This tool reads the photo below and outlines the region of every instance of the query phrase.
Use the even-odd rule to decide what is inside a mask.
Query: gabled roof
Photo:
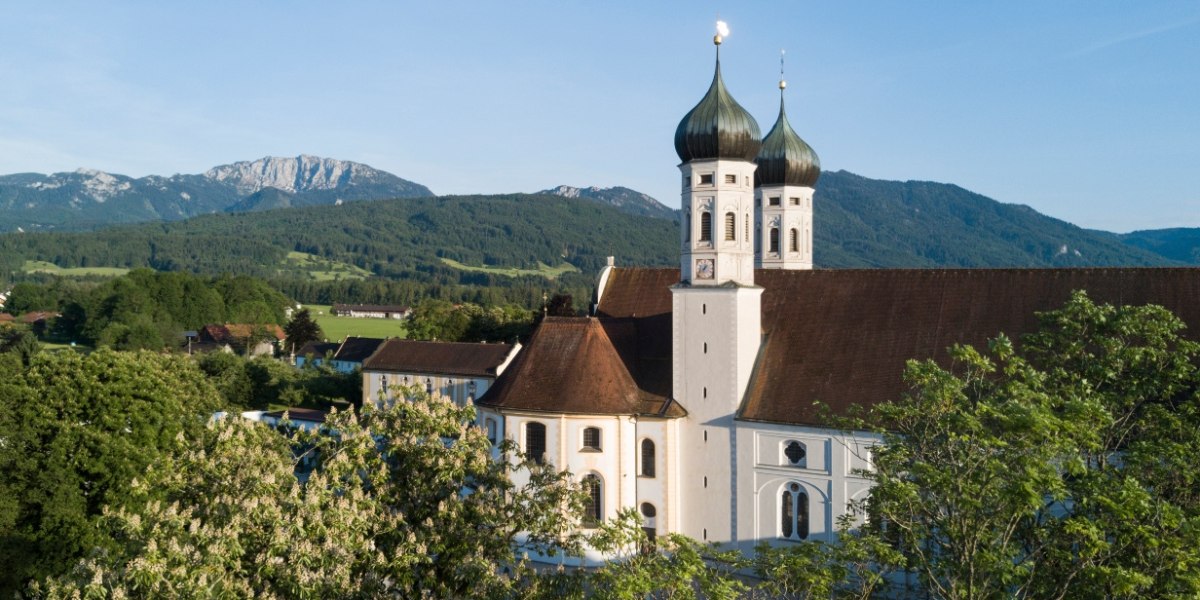
[[[764,289],[762,320],[764,343],[751,384],[738,416],[742,419],[795,424],[822,425],[822,414],[812,403],[819,401],[836,414],[843,414],[853,406],[899,399],[905,390],[901,377],[907,359],[947,359],[946,348],[958,342],[981,346],[1001,332],[1016,340],[1037,328],[1037,312],[1060,308],[1075,289],[1086,289],[1093,301],[1124,305],[1159,304],[1175,312],[1194,332],[1200,330],[1200,268],[1093,269],[756,270],[754,281]],[[596,311],[615,348],[643,391],[665,398],[671,393],[670,354],[671,327],[669,286],[679,280],[677,269],[614,269]]]
[[[499,369],[505,362],[515,346],[508,344],[494,344],[424,341],[388,339],[377,351],[363,362],[363,370],[441,374],[480,377],[495,377]]]
[[[477,403],[481,405],[510,409],[582,414],[681,416],[685,414],[677,404],[666,402],[664,398],[640,390],[598,319],[586,317],[546,317],[514,362]]]
[[[253,324],[210,324],[203,327],[200,332],[202,337],[212,341],[224,343],[240,343],[251,337],[257,329],[261,329],[277,340],[283,340],[286,336],[281,327],[276,324],[257,325]]]
[[[362,363],[382,346],[386,341],[385,339],[350,336],[346,338],[336,350],[336,353],[333,358],[338,361]]]
[[[294,353],[298,356],[312,356],[316,359],[323,359],[327,353],[336,353],[341,344],[336,342],[329,342],[309,341]]]

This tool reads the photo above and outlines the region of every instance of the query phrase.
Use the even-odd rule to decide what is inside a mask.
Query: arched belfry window
[[[794,228],[790,230],[790,252],[799,252],[799,234],[798,230]]]
[[[806,467],[807,450],[805,445],[797,441],[788,441],[784,447],[784,456],[788,464],[792,466]]]
[[[544,464],[546,448],[546,429],[544,424],[537,422],[527,422],[525,428],[525,453],[527,458],[538,464]]]
[[[731,212],[725,213],[725,241],[736,241],[736,222],[735,214]]]
[[[587,497],[585,505],[584,518],[583,522],[586,527],[595,527],[602,521],[603,517],[602,495],[603,489],[602,482],[599,476],[593,473],[589,473],[582,478],[582,488]]]
[[[701,228],[699,241],[704,242],[712,242],[712,216],[710,212],[705,211],[701,213]]]
[[[778,253],[780,250],[780,241],[779,237],[780,235],[779,228],[775,227],[771,227],[769,235],[769,252]]]
[[[649,439],[643,439],[641,443],[641,468],[640,475],[644,477],[648,477],[652,478],[656,476],[656,450],[655,443]]]
[[[691,229],[692,223],[690,214],[684,215],[684,242],[691,242]]]
[[[780,536],[785,539],[794,540],[803,540],[807,538],[809,533],[808,516],[809,509],[808,495],[804,492],[799,483],[788,483],[782,492],[780,508],[781,522]]]

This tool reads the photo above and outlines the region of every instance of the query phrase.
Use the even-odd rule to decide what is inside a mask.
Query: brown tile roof
[[[642,391],[628,370],[598,319],[586,317],[546,317],[513,363],[480,400],[478,404],[501,408],[581,414],[641,415],[681,416],[685,414],[676,403],[665,403],[665,398]]]
[[[820,425],[822,417],[812,403],[818,400],[839,414],[853,407],[899,398],[904,391],[901,376],[907,358],[946,358],[945,348],[958,342],[980,345],[1001,332],[1016,340],[1037,327],[1036,312],[1061,307],[1074,289],[1084,289],[1098,302],[1131,305],[1155,303],[1174,311],[1194,330],[1200,330],[1200,268],[1134,269],[1028,269],[755,271],[756,282],[765,288],[763,299],[764,347],[740,415],[741,419]],[[658,269],[616,269],[610,277],[597,313],[641,390],[661,396],[670,394],[670,286],[678,280],[678,271]]]
[[[367,370],[425,373],[482,377],[495,377],[497,368],[502,365],[514,346],[509,344],[494,344],[420,341],[388,339],[374,354],[364,361],[362,369]]]
[[[256,328],[263,328],[269,334],[274,336],[278,340],[282,340],[286,337],[281,327],[275,324],[260,325],[248,324],[211,324],[203,327],[200,332],[200,337],[210,341],[225,343],[239,343],[250,337]]]
[[[33,311],[21,315],[19,319],[22,323],[31,324],[60,316],[60,313],[47,311]]]
[[[16,319],[13,315],[6,313],[0,313],[0,322],[12,322]]]
[[[381,347],[385,343],[386,339],[349,336],[345,339],[337,349],[333,360],[349,362],[363,362]]]

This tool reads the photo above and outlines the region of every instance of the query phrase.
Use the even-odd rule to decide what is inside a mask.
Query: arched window
[[[544,424],[536,422],[528,422],[525,427],[525,453],[527,458],[538,464],[544,464],[546,448],[546,429]]]
[[[775,227],[771,227],[769,235],[769,252],[778,253],[780,249],[779,229]]]
[[[583,477],[582,482],[582,488],[587,497],[585,507],[583,524],[589,528],[597,526],[603,520],[602,491],[602,483],[600,477],[592,472]]]
[[[653,551],[656,537],[656,508],[651,503],[642,503],[640,509],[643,519],[643,531],[646,535],[647,540],[649,544],[648,548],[642,549],[645,551]]]
[[[495,419],[489,417],[485,419],[485,427],[488,440],[494,445],[497,443],[497,423]]]
[[[431,378],[426,378],[426,392],[429,396],[433,396],[433,382]]]
[[[744,236],[743,240],[750,240],[750,226],[751,220],[749,214],[745,214],[743,219],[744,225]]]
[[[447,398],[452,402],[457,402],[455,383],[453,379],[450,379],[446,381]]]
[[[793,483],[784,488],[784,493],[780,499],[779,511],[780,519],[780,537],[788,540],[801,540],[808,539],[809,533],[809,495],[800,490],[800,485]]]
[[[684,242],[691,242],[691,228],[692,224],[691,221],[690,214],[684,216]]]
[[[799,252],[799,233],[797,229],[794,228],[790,230],[790,252]]]
[[[654,478],[656,475],[656,450],[654,442],[649,439],[644,439],[641,443],[641,476]]]
[[[806,448],[804,444],[796,441],[789,441],[784,448],[784,455],[789,465],[802,467],[806,466]]]
[[[704,242],[712,242],[712,214],[706,211],[701,213],[701,228],[699,241]]]
[[[799,483],[789,483],[782,493],[780,510],[781,516],[781,538],[795,540],[805,540],[808,536],[808,496],[801,488]]]
[[[594,427],[588,427],[583,430],[583,450],[590,451],[599,451],[602,449],[601,444],[601,429]]]
[[[736,222],[735,214],[731,212],[725,214],[725,241],[736,241],[736,227],[735,220]]]

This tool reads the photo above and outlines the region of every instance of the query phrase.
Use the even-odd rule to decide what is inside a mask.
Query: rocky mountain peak
[[[329,190],[376,177],[380,172],[363,164],[307,155],[301,155],[296,157],[266,157],[252,161],[243,161],[215,167],[205,172],[204,176],[217,181],[234,185],[240,194],[251,194],[268,187],[294,193],[316,190]]]

